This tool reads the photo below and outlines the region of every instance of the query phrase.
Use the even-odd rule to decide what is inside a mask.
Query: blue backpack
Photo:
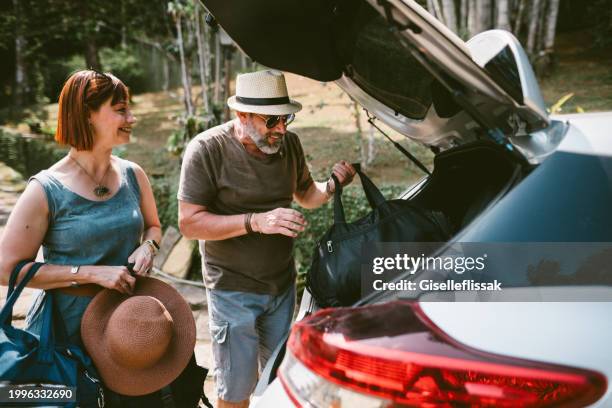
[[[76,402],[64,403],[54,402],[48,399],[43,400],[51,405],[61,405],[67,407],[104,407],[103,387],[91,360],[80,347],[66,343],[67,336],[62,318],[54,310],[53,291],[48,291],[44,299],[42,315],[43,323],[40,336],[12,326],[12,316],[13,306],[24,288],[43,264],[35,262],[21,282],[15,287],[19,272],[29,261],[22,261],[16,266],[11,275],[6,303],[0,312],[0,386],[44,386],[44,394],[58,385],[76,388]],[[15,398],[14,403],[20,403]],[[68,396],[65,392],[61,396]]]

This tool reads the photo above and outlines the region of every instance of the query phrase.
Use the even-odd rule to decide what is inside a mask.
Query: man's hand
[[[333,165],[332,172],[336,177],[342,186],[345,186],[351,183],[356,173],[355,168],[349,163],[343,160]],[[330,182],[331,192],[334,192],[336,187],[334,181],[330,177]]]
[[[284,208],[276,208],[276,209],[263,213],[254,213],[251,219],[252,228],[255,232],[259,232],[265,234],[280,234],[292,237],[296,237],[298,233],[304,230],[307,222],[301,213],[292,209]]]

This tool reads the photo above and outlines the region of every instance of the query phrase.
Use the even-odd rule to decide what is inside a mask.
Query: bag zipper
[[[84,369],[84,373],[86,377],[96,385],[98,389],[98,407],[101,408],[105,407],[105,400],[103,388],[100,382],[96,379],[91,376],[87,370],[88,369]]]
[[[332,242],[333,241],[329,240],[327,242],[327,249],[329,253],[333,253],[333,249]]]

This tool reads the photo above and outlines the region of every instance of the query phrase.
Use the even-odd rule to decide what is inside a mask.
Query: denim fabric
[[[214,374],[218,398],[228,401],[237,402],[247,399],[254,390],[259,374],[264,367],[271,353],[282,340],[290,328],[295,306],[295,285],[293,284],[283,293],[278,295],[260,294],[244,292],[207,289],[209,321],[214,361]]]
[[[89,200],[73,192],[66,187],[48,171],[44,170],[31,178],[40,183],[46,195],[49,211],[49,226],[43,241],[43,254],[45,263],[60,265],[107,265],[118,266],[127,264],[127,259],[139,244],[144,226],[143,218],[140,209],[140,190],[130,162],[118,158],[122,176],[120,188],[113,197],[104,201],[95,201]],[[55,306],[63,318],[69,339],[75,344],[80,345],[80,324],[82,316],[92,297],[66,295],[56,292]],[[45,291],[40,291],[26,317],[27,330],[39,335],[41,328],[40,310]]]

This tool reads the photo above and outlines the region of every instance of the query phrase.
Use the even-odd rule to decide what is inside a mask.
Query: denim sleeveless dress
[[[121,171],[121,180],[120,187],[114,196],[104,201],[92,201],[77,194],[67,188],[46,169],[31,178],[40,183],[45,191],[49,209],[49,226],[42,244],[45,263],[60,265],[101,265],[118,266],[127,265],[127,259],[140,243],[144,225],[140,207],[140,189],[130,161],[117,158]],[[73,344],[81,345],[80,330],[81,317],[93,297],[69,295],[55,291],[55,312],[59,312],[64,321],[69,340]],[[26,317],[26,329],[39,335],[41,329],[41,308],[46,292],[40,291]]]

